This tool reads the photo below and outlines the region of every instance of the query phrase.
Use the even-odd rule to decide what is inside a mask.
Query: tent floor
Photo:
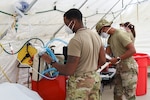
[[[107,84],[107,86],[106,84],[102,93],[102,100],[113,100],[113,84],[111,89],[109,84]],[[136,100],[149,100],[150,96],[150,65],[148,68],[148,74],[147,87],[147,93],[144,95],[140,96],[136,96]],[[125,98],[122,100],[127,100]]]

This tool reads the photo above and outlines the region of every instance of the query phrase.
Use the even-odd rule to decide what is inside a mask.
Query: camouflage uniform
[[[99,58],[100,47],[102,46],[102,42],[98,34],[97,34],[90,30],[85,28],[82,28],[78,30],[74,36],[70,41],[68,45],[68,50],[67,54],[73,56],[80,57],[80,60],[78,64],[74,73],[74,75],[70,76],[69,80],[68,81],[67,98],[67,100],[100,100],[100,75],[96,74],[95,70],[96,71],[97,70]]]
[[[67,90],[67,95],[66,100],[101,100],[100,97],[100,85],[101,85],[100,81],[100,77],[98,73],[94,72],[90,72],[80,75],[76,76],[78,75],[70,76],[70,77],[68,81]]]
[[[135,100],[136,98],[135,93],[136,89],[137,75],[137,65],[135,61],[136,60],[127,59],[129,60],[123,61],[118,65],[117,66],[117,72],[115,78],[114,96],[114,100],[122,100],[122,95],[126,95],[125,96],[127,100]]]
[[[137,64],[136,62],[132,56],[131,56],[127,58],[122,60],[121,61],[117,66],[116,75],[116,80],[114,90],[114,100],[122,100],[122,95],[125,95],[126,99],[129,100],[135,100],[136,83],[137,81]],[[108,42],[110,45],[112,52],[115,57],[119,57],[124,54],[125,54],[126,50],[127,52],[126,46],[131,43],[133,43],[133,41],[132,41],[130,36],[126,33],[122,33],[122,31],[120,30],[115,30],[115,33],[109,37]]]
[[[129,100],[135,100],[135,94],[137,78],[137,64],[133,57],[131,55],[131,57],[124,59],[121,60],[121,61],[116,67],[115,85],[114,90],[114,100],[122,100],[122,95],[125,95],[126,99]],[[127,48],[126,49],[127,45],[134,43],[134,39],[131,38],[130,34],[124,31],[123,31],[116,29],[114,30],[116,31],[111,31],[114,33],[109,35],[111,36],[108,39],[108,43],[112,52],[112,53],[115,58],[120,57],[125,54],[128,49]],[[111,22],[106,21],[108,20],[102,19],[97,23],[96,28],[97,32],[100,33],[102,28],[105,26],[111,26]]]

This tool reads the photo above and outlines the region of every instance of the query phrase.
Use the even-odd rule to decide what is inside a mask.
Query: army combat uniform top
[[[75,72],[74,75],[70,76],[69,81],[68,79],[67,96],[67,100],[100,100],[100,78],[97,72],[95,71],[97,70],[100,47],[102,46],[102,44],[101,40],[98,34],[93,32],[90,29],[82,28],[78,30],[74,36],[70,41],[68,47],[68,55],[80,57],[79,63]]]
[[[115,85],[114,92],[114,100],[123,100],[121,99],[123,94],[124,94],[127,99],[128,100],[135,100],[135,93],[137,78],[137,64],[133,57],[132,56],[128,58],[121,61],[116,67],[117,70],[116,71]],[[127,49],[126,46],[129,44],[134,42],[129,35],[129,34],[120,30],[116,30],[115,33],[110,36],[108,40],[108,45],[109,43],[112,52],[115,57],[119,57],[125,53]]]

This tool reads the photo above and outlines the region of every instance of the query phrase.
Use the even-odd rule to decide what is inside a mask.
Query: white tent
[[[108,0],[107,2],[104,0],[38,0],[27,13],[24,17],[19,19],[15,24],[15,17],[14,17],[10,15],[15,15],[14,6],[15,2],[19,1],[17,0],[11,0],[11,2],[8,0],[1,0],[0,3],[0,34],[2,34],[9,28],[7,35],[1,40],[0,41],[3,46],[8,46],[8,43],[11,43],[11,45],[16,45],[18,42],[15,41],[25,41],[29,39],[29,38],[36,37],[41,38],[44,42],[46,38],[48,42],[51,38],[55,36],[55,38],[68,39],[66,40],[67,42],[70,37],[65,32],[64,30],[63,17],[64,12],[71,8],[78,8],[82,11],[83,15],[83,19],[85,26],[94,30],[95,32],[95,25],[100,19],[104,17],[110,21],[114,21],[113,26],[117,28],[119,28],[119,23],[129,21],[133,24],[135,25],[135,27],[137,35],[135,46],[136,46],[137,52],[141,52],[150,54],[149,46],[148,41],[149,41],[148,37],[149,27],[149,11],[150,1],[148,0]],[[34,0],[24,0],[30,3],[30,2]],[[15,28],[17,28],[17,32],[16,33]]]
[[[119,23],[128,21],[135,25],[136,35],[135,46],[138,53],[144,53],[150,55],[150,38],[149,40],[150,32],[150,13],[149,15],[150,0],[38,0],[27,13],[16,21],[14,6],[15,3],[20,0],[0,0],[0,37],[6,33],[4,37],[0,39],[0,44],[7,52],[0,48],[0,83],[7,81],[13,82],[17,82],[23,84],[25,80],[20,80],[25,77],[23,76],[28,73],[28,69],[19,69],[15,66],[18,64],[17,57],[17,52],[24,44],[26,42],[30,39],[34,38],[38,38],[42,40],[45,44],[53,38],[57,38],[62,40],[68,42],[72,36],[65,33],[64,25],[63,20],[63,13],[71,8],[76,8],[80,9],[83,14],[83,21],[85,26],[95,31],[95,26],[98,21],[102,18],[106,18],[108,20],[113,22],[112,27],[119,28]],[[54,44],[56,45],[55,49],[57,53],[62,53],[62,49],[63,45],[59,41]],[[39,43],[41,46],[41,41],[35,39],[33,42],[35,45]],[[30,3],[34,0],[23,0]],[[13,56],[12,53],[16,53]]]

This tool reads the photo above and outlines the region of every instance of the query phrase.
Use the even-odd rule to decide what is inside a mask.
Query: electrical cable
[[[24,43],[24,44],[17,52],[13,52],[14,53],[12,54],[12,52],[9,52],[1,45],[3,44],[0,44],[0,46],[5,52],[6,53],[10,55],[12,55],[16,54],[27,44],[29,43],[29,41],[33,40],[33,39],[41,41],[41,42],[43,45],[44,47],[44,43],[41,39],[37,38],[32,38],[30,39]]]
[[[2,11],[0,11],[0,13],[2,13],[10,16],[14,16],[15,15]]]
[[[116,5],[121,1],[119,0],[106,12],[108,13],[105,13],[105,14],[100,20],[104,18]],[[93,29],[96,25],[97,24],[93,25],[94,26],[90,28]]]
[[[33,68],[30,66],[28,67],[30,67],[37,73],[43,77],[47,79],[52,80],[56,78],[58,75],[59,73],[56,68],[55,70],[54,67],[52,67],[42,72],[42,74],[38,72]],[[48,48],[49,44],[55,41],[59,41],[67,45],[68,43],[60,39],[54,39],[50,41],[46,44],[47,49],[46,49],[49,53],[53,60],[54,59],[56,62],[57,60],[57,59],[55,55],[54,55],[52,51],[48,50]],[[1,48],[8,54],[12,55],[15,54],[16,54],[28,43],[30,43],[28,42],[34,39],[39,40],[42,42],[44,48],[44,43],[41,39],[37,38],[32,38],[30,39],[24,43],[24,45],[16,52],[15,52],[12,54],[12,51],[11,53],[6,50],[2,45],[3,44],[0,44]],[[44,74],[49,72],[51,73],[52,74],[53,74],[52,77],[45,76]],[[7,76],[4,72],[5,71],[2,71],[3,73],[7,79],[8,80],[11,82]],[[51,72],[50,71],[54,72],[52,73]],[[2,70],[2,68],[0,69]]]
[[[51,78],[38,72],[37,70],[30,66],[31,70],[32,68],[33,70],[34,71],[41,76],[49,80],[53,80],[57,78],[55,77],[52,78],[51,76]]]

